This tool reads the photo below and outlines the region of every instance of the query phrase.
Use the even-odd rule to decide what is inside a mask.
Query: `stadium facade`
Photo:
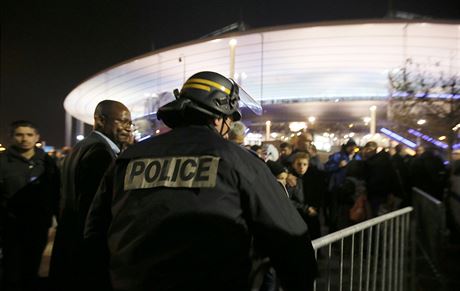
[[[385,120],[385,106],[388,95],[388,73],[402,67],[408,58],[428,74],[457,74],[460,70],[460,23],[426,20],[421,21],[407,20],[361,20],[359,21],[310,23],[299,25],[274,27],[229,34],[211,38],[201,39],[152,52],[118,64],[99,73],[78,85],[66,98],[64,104],[66,112],[79,121],[92,124],[92,115],[97,102],[106,99],[117,100],[127,105],[132,112],[133,118],[141,118],[155,112],[156,108],[172,98],[171,91],[179,87],[187,78],[198,71],[207,70],[215,71],[227,76],[231,75],[256,99],[264,105],[265,113],[262,117],[248,116],[254,123],[267,121],[293,121],[304,120],[313,115],[318,119],[336,122],[353,120],[368,115],[368,107],[376,104],[379,108],[379,119]]]

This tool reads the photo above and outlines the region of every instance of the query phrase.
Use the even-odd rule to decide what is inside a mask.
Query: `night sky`
[[[62,1],[46,0],[37,1],[3,0],[1,6],[1,86],[0,109],[0,144],[8,143],[8,125],[16,119],[29,119],[39,126],[42,137],[49,145],[62,146],[64,142],[64,113],[63,102],[67,94],[81,82],[102,70],[125,60],[160,48],[195,39],[228,25],[241,20],[251,28],[328,20],[383,18],[387,14],[390,1],[370,0],[273,1],[269,0],[200,1],[94,0],[66,0]],[[460,19],[460,0],[393,0],[394,9],[429,16],[435,19]]]

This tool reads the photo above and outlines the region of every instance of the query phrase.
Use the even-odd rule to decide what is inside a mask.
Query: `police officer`
[[[228,131],[232,122],[242,119],[238,104],[242,102],[258,114],[262,108],[232,80],[214,72],[200,72],[188,79],[179,92],[175,90],[176,100],[165,105],[158,110],[158,118],[173,130],[160,136],[138,143],[125,151],[108,174],[101,188],[113,193],[111,225],[107,235],[111,258],[110,267],[113,290],[250,290],[249,275],[252,267],[251,255],[253,248],[259,253],[269,257],[280,279],[284,290],[311,290],[316,271],[316,262],[306,226],[264,163],[243,148],[222,138]]]

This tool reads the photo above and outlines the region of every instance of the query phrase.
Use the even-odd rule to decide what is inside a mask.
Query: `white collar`
[[[102,133],[96,130],[93,131],[98,134],[102,137],[104,138],[111,148],[116,155],[120,153],[120,148],[110,139]]]

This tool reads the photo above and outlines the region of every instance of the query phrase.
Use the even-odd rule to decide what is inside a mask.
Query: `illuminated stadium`
[[[361,21],[316,23],[268,28],[228,34],[177,45],[143,55],[107,69],[88,79],[75,88],[66,98],[64,104],[67,113],[78,120],[92,125],[92,114],[97,103],[104,99],[117,100],[127,105],[135,119],[154,115],[156,108],[172,98],[171,91],[180,87],[187,78],[198,71],[209,70],[228,76],[232,75],[248,92],[264,106],[264,116],[247,115],[243,118],[250,124],[264,124],[268,119],[274,124],[292,121],[306,121],[314,115],[319,124],[328,125],[338,123],[346,124],[356,122],[369,114],[369,106],[377,105],[377,118],[379,125],[386,125],[386,100],[388,96],[388,73],[403,66],[405,60],[410,59],[421,66],[426,71],[434,74],[442,72],[452,74],[460,71],[460,23],[435,21],[389,20]]]

